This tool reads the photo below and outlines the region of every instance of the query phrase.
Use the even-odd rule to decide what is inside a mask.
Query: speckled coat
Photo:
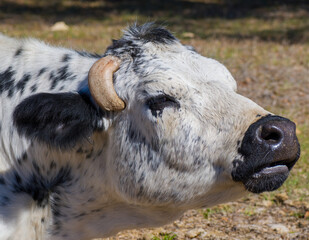
[[[235,81],[227,69],[217,61],[201,56],[190,47],[182,45],[176,38],[163,28],[150,24],[130,27],[121,39],[113,42],[104,55],[114,55],[121,59],[120,69],[114,74],[114,83],[117,93],[126,102],[126,108],[119,112],[108,112],[98,108],[89,91],[87,82],[88,72],[93,63],[102,56],[51,46],[32,39],[17,40],[0,35],[0,225],[0,239],[71,239],[75,240],[109,236],[123,229],[163,225],[175,219],[188,209],[206,207],[235,199],[246,192],[242,184],[232,180],[231,173],[236,162],[243,161],[238,151],[239,145],[249,125],[268,113],[250,100],[236,93]]]

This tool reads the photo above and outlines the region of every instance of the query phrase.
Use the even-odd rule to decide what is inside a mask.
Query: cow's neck
[[[108,202],[99,204],[94,211],[82,211],[80,215],[75,217],[70,217],[68,221],[61,223],[61,231],[51,239],[61,239],[61,235],[70,233],[69,239],[89,239],[102,237],[106,237],[114,235],[118,232],[127,229],[149,227],[161,226],[170,222],[180,217],[183,213],[183,211],[178,209],[172,209],[166,206],[164,207],[159,207],[155,208],[150,206],[144,207],[132,205],[123,202],[119,202],[116,200],[111,198]],[[84,226],[81,228],[78,226]]]
[[[127,203],[115,194],[106,173],[106,150],[104,144],[99,147],[96,143],[105,143],[104,139],[93,139],[75,147],[75,151],[52,151],[48,146],[29,145],[25,154],[20,154],[13,168],[5,172],[6,186],[1,196],[5,195],[16,200],[13,204],[11,215],[18,215],[18,224],[10,224],[9,218],[3,228],[12,229],[13,239],[21,239],[20,234],[25,234],[23,225],[31,228],[29,224],[34,224],[38,227],[33,231],[29,232],[29,236],[22,238],[27,239],[86,239],[109,236],[124,229],[161,225],[171,221],[183,213],[178,209],[173,210],[165,206],[157,208],[149,207],[142,207]],[[102,138],[102,134],[98,134]]]

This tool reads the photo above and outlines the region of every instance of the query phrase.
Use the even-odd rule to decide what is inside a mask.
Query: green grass
[[[159,236],[155,236],[151,239],[154,240],[172,240],[177,238],[177,235],[172,233],[160,233]]]
[[[217,214],[225,215],[234,211],[234,208],[231,206],[230,205],[226,205],[222,204],[222,205],[211,207],[213,208],[208,208],[201,210],[202,212],[202,214],[205,219],[211,219],[212,215]]]

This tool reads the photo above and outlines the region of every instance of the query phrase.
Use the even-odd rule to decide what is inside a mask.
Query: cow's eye
[[[157,116],[157,112],[162,113],[163,109],[166,107],[172,107],[179,108],[180,106],[179,102],[173,97],[168,95],[161,95],[154,97],[150,98],[146,101],[146,105],[148,106],[151,111],[153,115]]]

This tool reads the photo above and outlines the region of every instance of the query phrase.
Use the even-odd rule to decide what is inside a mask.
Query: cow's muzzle
[[[243,182],[247,190],[256,193],[275,190],[280,187],[287,178],[290,171],[300,156],[300,148],[296,134],[296,125],[288,119],[277,116],[269,115],[260,119],[249,127],[245,134],[241,145],[238,151],[243,156],[243,160],[233,160],[234,167],[232,173],[233,180]]]

